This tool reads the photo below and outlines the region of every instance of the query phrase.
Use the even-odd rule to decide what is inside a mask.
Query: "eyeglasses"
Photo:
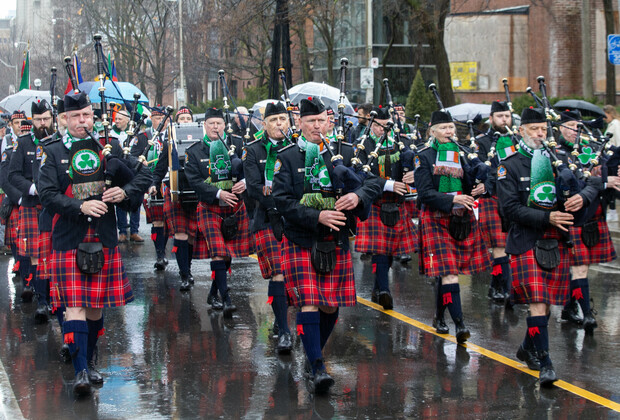
[[[47,117],[43,118],[33,118],[33,122],[39,123],[43,122],[47,122],[52,120],[52,117]]]

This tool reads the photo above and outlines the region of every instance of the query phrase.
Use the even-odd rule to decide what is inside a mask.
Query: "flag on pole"
[[[78,58],[77,54],[77,50],[74,50],[73,55],[72,66],[71,64],[73,74],[75,75],[78,85],[83,82],[83,79],[81,73],[81,65]],[[72,91],[72,87],[70,78],[69,77],[67,84],[67,86],[64,93],[65,95],[71,92]]]
[[[115,61],[116,60],[112,59],[110,54],[108,54],[108,68],[109,78],[113,81],[118,81],[117,74],[116,75]]]
[[[29,50],[28,50],[24,53],[25,57],[22,65],[21,80],[19,90],[20,91],[24,89],[30,89],[30,84],[29,61]]]

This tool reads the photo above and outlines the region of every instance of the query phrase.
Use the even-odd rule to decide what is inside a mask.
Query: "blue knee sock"
[[[505,256],[497,259],[500,261],[501,266],[503,283],[504,291],[507,293],[511,293],[512,274],[509,257]]]
[[[104,334],[104,321],[103,316],[99,320],[93,320],[87,319],[88,331],[88,341],[87,352],[86,356],[88,361],[93,360],[94,353],[96,349],[98,338]]]
[[[283,281],[272,281],[269,282],[268,289],[268,296],[272,298],[272,302],[271,304],[279,329],[280,334],[286,333],[290,333],[287,317],[288,311],[288,304],[285,291],[285,286]]]
[[[22,280],[23,285],[32,287],[33,285],[31,282],[30,273],[31,275],[31,263],[29,257],[18,257],[20,262],[19,271],[20,276]]]
[[[88,333],[88,325],[86,321],[71,320],[73,321],[65,321],[63,325],[64,337],[64,342],[68,344],[76,374],[88,368],[87,363]]]
[[[461,305],[460,294],[460,288],[459,284],[448,284],[441,286],[442,293],[442,297],[443,305],[447,306],[453,321],[457,324],[462,321],[463,317]]]
[[[309,362],[312,368],[313,374],[316,374],[317,370],[322,367],[322,353],[320,345],[320,329],[319,325],[320,321],[320,316],[318,311],[311,312],[297,312],[297,332],[301,339]]]
[[[48,296],[48,283],[49,283],[47,279],[41,279],[37,272],[37,265],[31,265],[31,271],[32,277],[30,283],[34,288],[35,293],[37,298],[37,302],[39,305],[48,304],[47,294]]]
[[[547,316],[531,316],[527,318],[528,334],[538,354],[541,367],[547,366],[551,364],[551,360],[548,353],[549,349],[548,330],[548,320]]]
[[[165,258],[165,248],[167,240],[164,231],[164,227],[157,227],[153,226],[151,229],[151,233],[154,244],[156,251],[157,258]]]
[[[337,322],[339,314],[339,309],[337,308],[335,312],[330,314],[319,310],[320,318],[320,333],[321,349],[323,349],[335,326]]]
[[[228,301],[230,304],[230,298],[228,294],[227,279],[227,272],[226,265],[225,261],[221,260],[212,260],[210,264],[212,272],[214,273],[215,282],[219,291],[220,295],[224,301]]]
[[[181,277],[188,277],[189,273],[188,241],[174,238],[174,247],[177,249],[175,254]]]
[[[375,268],[375,272],[376,284],[380,291],[389,291],[389,280],[388,276],[390,265],[389,257],[386,255],[373,255],[371,261]]]
[[[589,315],[591,311],[590,304],[589,287],[589,283],[587,278],[582,278],[580,279],[574,280],[570,283],[574,285],[574,289],[571,292],[571,296],[578,302],[581,307],[582,311],[585,316]]]

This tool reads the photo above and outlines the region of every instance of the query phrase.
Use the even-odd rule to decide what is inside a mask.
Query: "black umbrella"
[[[599,107],[591,103],[585,101],[583,100],[569,99],[567,100],[561,100],[557,102],[554,106],[555,109],[560,112],[568,109],[573,110],[577,109],[581,112],[582,116],[592,117],[596,117],[605,116],[604,111]]]

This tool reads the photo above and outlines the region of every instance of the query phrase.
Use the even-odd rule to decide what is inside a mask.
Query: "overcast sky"
[[[15,10],[16,8],[16,0],[0,0],[0,18],[6,17],[7,15],[9,10]]]

